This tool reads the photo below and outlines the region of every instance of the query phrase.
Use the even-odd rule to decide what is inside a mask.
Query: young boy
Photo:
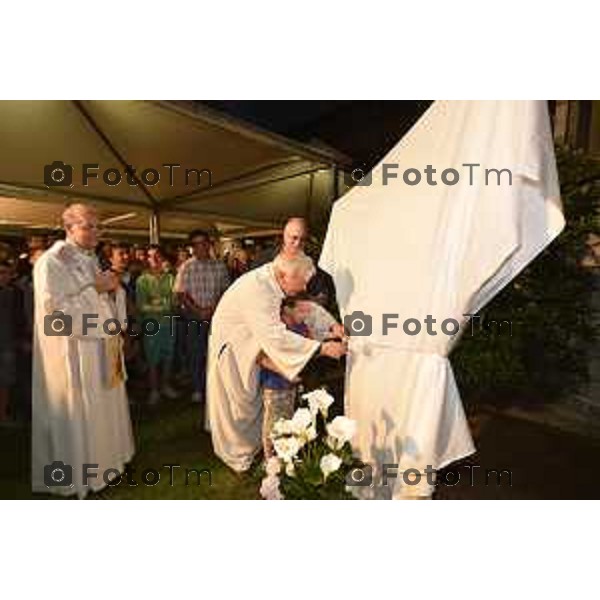
[[[146,333],[142,338],[145,357],[148,367],[148,374],[151,390],[149,398],[149,405],[155,405],[161,400],[161,394],[169,399],[177,398],[177,393],[170,385],[171,368],[173,359],[175,338],[171,334],[171,322],[169,317],[172,313],[173,304],[172,300],[173,292],[174,276],[164,270],[164,255],[162,250],[159,246],[153,245],[148,249],[148,270],[136,280],[136,300],[138,312],[143,322],[153,320],[159,324],[158,330],[152,335]]]
[[[289,419],[293,416],[299,380],[290,381],[278,372],[276,365],[262,352],[258,360],[261,369],[259,376],[260,391],[263,404],[263,417],[262,436],[264,456],[267,461],[274,453],[273,446],[270,436],[273,425],[278,419]],[[311,312],[310,300],[304,296],[297,296],[283,299],[281,310],[281,319],[290,330],[305,337],[314,337],[305,321]]]

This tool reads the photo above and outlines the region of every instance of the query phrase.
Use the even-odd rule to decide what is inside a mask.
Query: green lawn
[[[98,494],[89,494],[88,499],[257,499],[260,477],[256,471],[245,475],[237,475],[214,456],[209,435],[201,427],[201,408],[182,399],[165,403],[154,409],[133,407],[136,448],[136,454],[131,464],[134,479],[138,482],[137,487],[128,485],[124,480],[117,486],[106,488]],[[31,494],[29,485],[30,437],[28,427],[22,426],[1,429],[0,434],[0,454],[2,458],[0,469],[0,498],[22,499],[27,498],[54,498],[49,495]],[[160,473],[160,482],[154,486],[147,486],[142,483],[141,474],[145,469],[154,469]],[[189,485],[186,485],[185,469],[210,470],[211,484],[207,473],[200,475],[200,484],[197,486],[197,476],[190,474]],[[170,485],[170,471],[162,464],[175,464],[181,467],[173,469],[173,486]]]
[[[189,378],[181,384],[181,398],[171,401],[164,401],[156,407],[148,407],[146,382],[143,375],[130,379],[128,392],[132,402],[131,407],[136,453],[130,466],[137,486],[128,485],[124,478],[118,486],[106,488],[100,493],[88,495],[88,499],[259,499],[261,474],[257,464],[248,474],[238,475],[222,463],[213,453],[210,436],[203,428],[204,414],[202,405],[190,404],[191,384]],[[58,496],[30,493],[30,429],[27,425],[0,427],[0,498],[23,499],[54,499]],[[336,361],[323,360],[307,368],[306,377],[312,387],[325,381],[336,390],[340,399],[343,370]],[[141,475],[147,468],[160,472],[160,481],[154,486],[143,485]],[[192,473],[186,486],[186,470],[210,470],[210,482],[207,473],[201,475],[198,486],[196,474]],[[164,464],[181,465],[173,470],[173,485],[170,485],[170,470]],[[336,410],[341,413],[341,404]]]
[[[135,429],[136,453],[131,466],[135,469],[134,478],[140,483],[136,488],[123,482],[118,486],[89,495],[88,499],[259,499],[260,476],[258,468],[249,474],[236,475],[213,455],[210,437],[201,427],[202,409],[185,398],[165,403],[156,408],[146,407],[144,392],[137,392],[132,414]],[[469,485],[465,470],[459,485],[440,489],[436,497],[440,499],[565,499],[600,498],[600,482],[594,475],[600,450],[600,441],[551,428],[544,425],[484,410],[476,436],[477,454],[467,461],[481,466],[478,473],[486,469],[511,469],[512,485],[484,485],[480,476],[474,487]],[[55,498],[49,495],[32,495],[30,491],[30,436],[27,426],[0,427],[0,498],[24,499],[31,498]],[[158,470],[162,477],[156,486],[146,486],[141,483],[141,473],[148,468]],[[213,483],[209,486],[207,474],[201,476],[198,486],[192,473],[189,485],[185,486],[185,469],[210,469]],[[174,471],[174,486],[169,485],[169,470],[161,466],[168,463],[182,466]]]

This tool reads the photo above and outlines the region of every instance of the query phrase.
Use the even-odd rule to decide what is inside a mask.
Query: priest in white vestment
[[[256,360],[262,350],[288,380],[292,380],[297,376],[312,357],[318,354],[339,359],[345,352],[344,342],[311,340],[287,329],[280,316],[281,302],[284,296],[301,293],[314,273],[314,266],[310,258],[302,254],[291,258],[279,255],[274,261],[248,272],[235,281],[222,297],[213,316],[209,341],[207,392],[207,427],[211,433],[215,453],[232,469],[239,472],[247,470],[261,447],[262,408],[258,386],[259,367]],[[324,310],[317,306],[317,314],[324,318],[330,318]]]
[[[434,489],[426,475],[474,452],[474,447],[448,356],[470,315],[478,312],[558,235],[564,226],[547,104],[535,101],[435,102],[419,121],[371,173],[371,185],[356,186],[335,203],[319,265],[333,276],[342,317],[349,318],[360,310],[372,319],[371,335],[351,335],[348,352],[345,402],[347,415],[357,421],[356,452],[374,471],[373,486],[355,486],[356,495],[366,498],[397,498],[428,497]],[[413,472],[404,479],[403,472],[415,468],[422,474],[419,480]],[[384,464],[399,466],[387,470],[389,477],[384,483]],[[436,319],[428,328],[426,319]]]
[[[114,274],[100,271],[94,251],[97,241],[97,217],[93,207],[78,204],[68,207],[63,215],[67,241],[58,241],[38,259],[34,269],[34,291],[35,315],[33,348],[32,491],[85,497],[89,491],[99,491],[119,474],[133,457],[134,448],[128,402],[124,383],[125,374],[122,356],[122,341],[118,332],[126,328],[125,294]],[[63,462],[66,468],[48,467]]]

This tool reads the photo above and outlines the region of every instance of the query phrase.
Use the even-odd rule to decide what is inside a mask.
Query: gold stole
[[[120,386],[125,380],[125,375],[123,367],[123,343],[120,334],[104,339],[104,345],[106,357],[106,386],[111,389]]]

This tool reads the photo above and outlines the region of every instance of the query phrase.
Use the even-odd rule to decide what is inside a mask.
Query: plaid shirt
[[[230,284],[229,276],[226,267],[221,261],[209,259],[201,260],[190,258],[180,266],[174,285],[174,291],[178,293],[187,293],[197,305],[203,308],[215,307],[221,296]]]

